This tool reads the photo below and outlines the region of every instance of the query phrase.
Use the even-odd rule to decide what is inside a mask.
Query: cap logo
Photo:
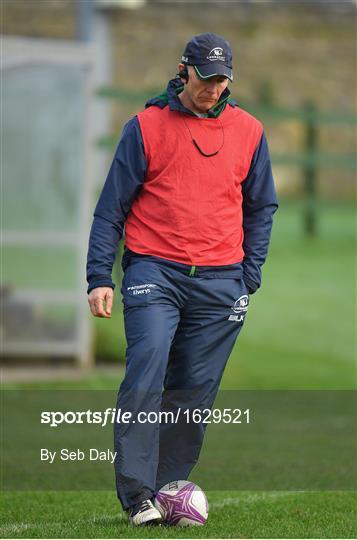
[[[183,55],[181,58],[182,62],[184,62],[188,63],[189,60],[188,57]]]
[[[219,60],[225,62],[226,59],[224,55],[223,57],[223,48],[219,47],[214,47],[209,53],[207,57],[208,60],[213,61]]]

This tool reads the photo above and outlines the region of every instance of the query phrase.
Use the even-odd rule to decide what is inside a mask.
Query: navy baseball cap
[[[212,33],[205,33],[193,37],[187,44],[181,59],[183,63],[194,66],[196,72],[199,78],[204,79],[214,76],[224,76],[233,81],[232,60],[232,52],[229,42],[222,37]]]

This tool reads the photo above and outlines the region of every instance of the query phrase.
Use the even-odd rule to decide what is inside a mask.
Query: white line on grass
[[[9,534],[20,533],[30,528],[34,524],[19,523],[18,524],[10,525],[5,525],[0,528],[2,537],[4,534],[4,536]]]
[[[253,494],[242,495],[238,497],[228,497],[216,502],[211,502],[209,505],[211,509],[218,509],[229,505],[234,506],[242,504],[251,504],[261,500],[273,500],[286,497],[300,493],[307,493],[303,491],[290,491],[288,492],[265,492]],[[3,525],[0,529],[3,536],[23,532],[33,527],[37,528],[37,526],[55,528],[63,527],[64,523],[62,522],[41,522],[40,525],[35,522],[33,523],[21,523],[10,525]],[[66,526],[74,526],[84,524],[99,525],[106,521],[115,523],[118,521],[126,520],[126,514],[118,512],[118,514],[112,515],[102,515],[89,518],[74,520],[72,523],[71,520],[65,522]]]
[[[35,522],[31,523],[26,523],[10,524],[0,527],[1,535],[7,535],[11,533],[20,533],[34,527],[37,528],[40,526],[43,527],[62,527],[66,525],[72,526],[85,524],[100,525],[106,521],[114,523],[126,519],[126,515],[119,513],[115,515],[103,515],[90,518],[71,520],[63,522],[43,522],[39,523]]]

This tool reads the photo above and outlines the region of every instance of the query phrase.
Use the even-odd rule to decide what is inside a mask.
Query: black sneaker
[[[129,515],[129,521],[132,525],[137,526],[152,524],[157,524],[162,522],[163,520],[162,516],[158,510],[154,507],[152,500],[148,499],[135,504],[131,509]]]

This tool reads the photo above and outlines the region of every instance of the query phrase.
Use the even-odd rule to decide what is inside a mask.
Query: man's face
[[[199,78],[193,66],[187,66],[188,68],[189,78],[187,84],[185,84],[184,91],[185,97],[190,103],[192,107],[187,107],[197,112],[206,112],[214,106],[218,102],[221,95],[228,85],[228,78],[221,76],[214,76],[204,80]],[[185,65],[181,64],[179,66],[179,70],[183,69]]]

